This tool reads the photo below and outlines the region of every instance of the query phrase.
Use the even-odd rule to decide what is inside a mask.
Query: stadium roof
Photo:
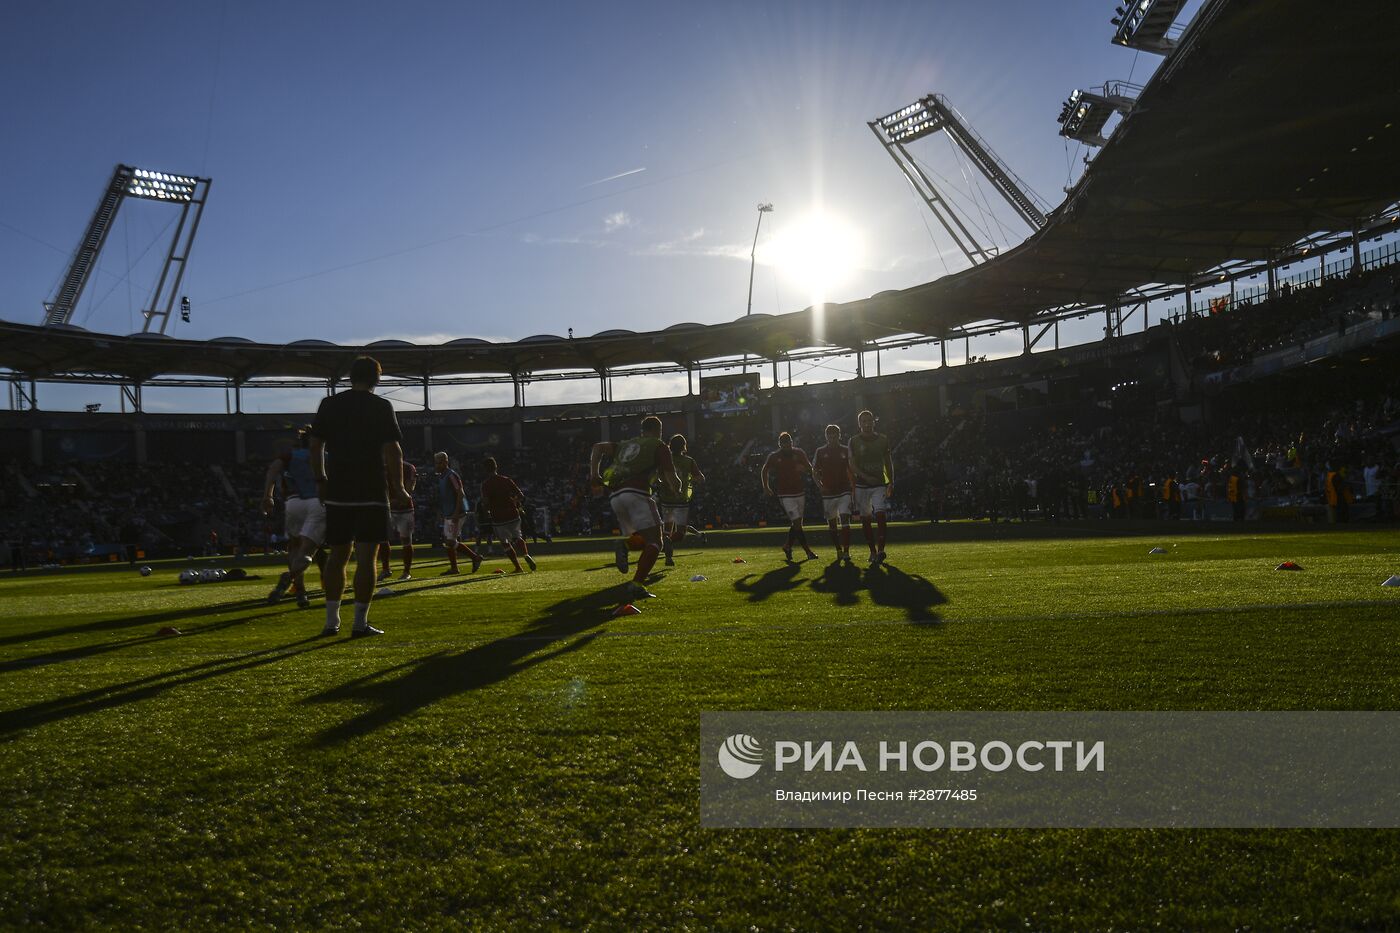
[[[1260,260],[1314,232],[1347,230],[1387,209],[1400,197],[1400,131],[1394,126],[1400,83],[1390,47],[1400,30],[1400,4],[1317,4],[1308,0],[1208,0],[1196,18],[1046,227],[994,261],[922,285],[853,302],[776,316],[758,315],[719,325],[679,324],[654,332],[611,331],[575,340],[544,334],[505,344],[466,338],[429,346],[386,340],[364,347],[343,347],[314,340],[271,346],[236,337],[194,342],[156,335],[104,336],[73,327],[46,327],[0,322],[0,366],[34,377],[99,372],[137,381],[173,374],[249,380],[261,377],[336,378],[361,351],[377,356],[389,374],[410,377],[616,368],[652,364],[685,364],[749,353],[768,358],[813,346],[849,347],[898,334],[944,335],[973,322],[992,320],[1026,323],[1062,308],[1100,305],[1148,283],[1183,283],[1229,260]]]

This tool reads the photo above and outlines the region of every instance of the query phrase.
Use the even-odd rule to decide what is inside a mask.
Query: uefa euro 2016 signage
[[[708,827],[1400,827],[1400,712],[1080,712],[1059,713],[853,712],[819,713],[719,712],[701,714],[701,823]]]

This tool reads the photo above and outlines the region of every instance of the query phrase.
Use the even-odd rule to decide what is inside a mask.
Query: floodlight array
[[[148,199],[181,202],[189,202],[193,199],[198,179],[191,177],[151,171],[142,169],[134,169],[125,192],[131,196]]]
[[[1064,104],[1057,120],[1063,127],[1066,134],[1075,132],[1090,109],[1090,104],[1083,99],[1082,91],[1075,89]]]
[[[884,127],[889,128],[901,120],[926,109],[925,105],[923,101],[918,101],[895,112],[881,118],[880,122]]]
[[[940,127],[938,120],[928,109],[922,100],[884,117],[879,121],[890,141],[899,142],[914,139],[935,131]]]
[[[1177,43],[1167,36],[1177,17],[1186,5],[1187,0],[1128,0],[1115,8],[1115,15],[1110,21],[1115,28],[1114,43],[1128,47],[1167,55]]]
[[[1117,107],[1112,99],[1099,95],[1076,89],[1064,104],[1057,120],[1061,125],[1060,135],[1095,146],[1103,146],[1106,141],[1101,134],[1107,121]]]
[[[1117,29],[1114,41],[1119,44],[1127,44],[1127,42],[1142,24],[1152,4],[1152,0],[1136,0],[1136,2],[1115,7],[1115,15],[1110,21]]]

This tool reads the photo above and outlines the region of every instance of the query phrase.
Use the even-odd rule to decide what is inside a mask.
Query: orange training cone
[[[630,603],[626,603],[616,608],[612,614],[613,617],[627,616],[640,614],[642,610]]]
[[[1282,563],[1274,569],[1278,570],[1299,571],[1303,569],[1300,565],[1293,561],[1289,560]]]

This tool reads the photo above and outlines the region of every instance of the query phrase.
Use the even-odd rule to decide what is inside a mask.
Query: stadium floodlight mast
[[[758,217],[753,244],[751,251],[751,269],[746,316],[752,315],[752,297],[756,259],[756,248],[763,215],[774,210],[773,203],[759,203],[757,207]]]
[[[1034,231],[1045,226],[1048,207],[994,152],[949,103],[942,94],[929,94],[912,103],[867,124],[946,231],[973,266],[995,257],[996,246],[983,246],[906,148],[908,144],[937,133],[944,133],[1007,202],[1015,213]]]
[[[750,316],[752,312],[752,297],[756,259],[756,250],[759,233],[764,214],[772,212],[774,208],[772,202],[762,202],[757,205],[758,216],[753,243],[751,250],[751,265],[746,316]],[[745,351],[742,362],[742,371],[747,374],[747,361],[748,355]]]
[[[1135,49],[1166,55],[1177,47],[1177,39],[1167,37],[1187,0],[1130,0],[1115,8],[1115,15],[1109,22],[1117,28],[1112,43]]]
[[[46,326],[69,324],[122,203],[127,198],[167,203],[179,206],[181,211],[150,305],[142,312],[144,319],[143,332],[150,332],[158,320],[160,333],[165,333],[183,277],[185,267],[200,221],[211,183],[209,178],[163,172],[119,164],[114,171],[54,297],[44,304]]]
[[[1061,126],[1059,135],[1091,146],[1100,147],[1106,144],[1103,129],[1109,118],[1115,113],[1126,115],[1135,107],[1137,93],[1141,92],[1141,87],[1122,81],[1113,81],[1105,84],[1098,92],[1076,89],[1065,102],[1057,119]]]

